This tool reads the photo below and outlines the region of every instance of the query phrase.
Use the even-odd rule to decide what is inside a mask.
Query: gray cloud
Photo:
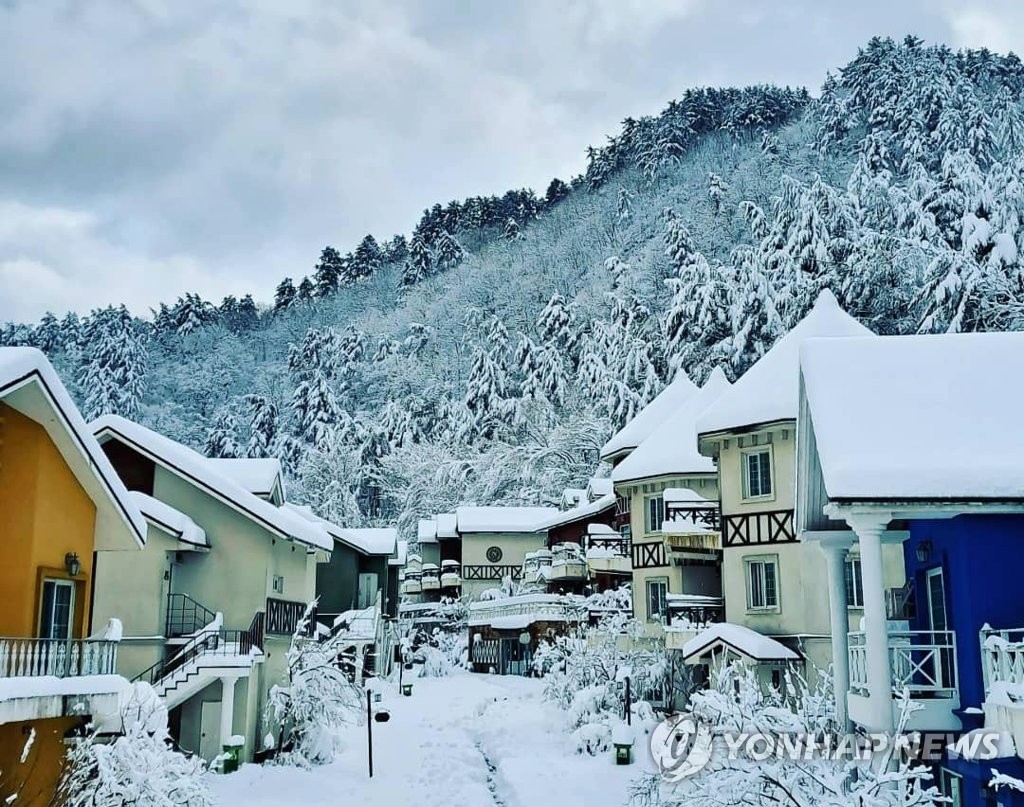
[[[927,39],[1008,49],[1022,38],[1024,20],[1013,2],[828,3],[811,0],[774,4],[745,0],[511,0],[507,3],[397,0],[179,3],[161,0],[31,1],[0,4],[0,318],[36,318],[43,312],[125,301],[137,312],[191,289],[210,297],[251,291],[266,300],[279,277],[307,273],[323,243],[349,248],[367,231],[383,236],[410,230],[421,210],[433,202],[530,184],[542,190],[549,178],[582,170],[584,146],[602,141],[625,116],[654,112],[689,85],[770,82],[819,86],[827,69],[843,65],[871,35],[915,33]]]

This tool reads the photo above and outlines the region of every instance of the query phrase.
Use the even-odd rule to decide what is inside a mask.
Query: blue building
[[[1017,580],[1024,562],[1024,429],[1020,428],[1019,399],[1009,387],[1024,375],[1024,334],[967,334],[957,335],[812,340],[802,347],[800,408],[797,439],[797,527],[801,540],[818,542],[827,558],[837,712],[854,727],[870,732],[891,732],[901,727],[968,743],[979,729],[1001,738],[998,759],[980,759],[946,749],[932,758],[940,788],[955,807],[1024,804],[1024,793],[989,786],[993,770],[1024,779],[1024,596]],[[920,709],[908,717],[900,711],[896,695],[906,690]],[[857,629],[850,630],[849,607],[855,604],[864,610]],[[892,547],[901,545],[902,551],[893,559]]]

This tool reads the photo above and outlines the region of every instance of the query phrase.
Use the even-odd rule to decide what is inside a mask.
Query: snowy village
[[[434,10],[451,24],[442,35],[407,5],[238,11],[246,32],[184,8],[41,16],[34,7],[0,5],[0,47],[36,78],[0,128],[0,686],[0,800],[16,807],[425,805],[479,807],[1022,807],[1024,796],[1024,538],[1024,144],[1024,16],[1000,0],[958,8],[830,9],[792,0],[788,12],[822,16],[836,47],[807,53],[781,8],[748,19],[745,2],[727,0],[740,31],[783,44],[770,58],[752,44],[751,71],[769,82],[717,86],[690,59],[721,65],[719,8],[594,3],[585,23],[552,7],[498,12]],[[483,69],[525,52],[559,32],[582,59],[612,45],[633,65],[545,101],[579,129],[521,113],[553,140],[571,141],[580,165],[534,190],[470,168],[476,148],[436,122],[406,86],[530,107],[529,95]],[[491,166],[520,130],[459,119]],[[453,177],[406,166],[390,134],[413,124],[424,142],[410,142]],[[581,131],[609,131],[587,111],[607,88],[619,128],[589,148]],[[331,135],[279,122],[319,98]],[[151,107],[155,100],[198,123],[208,113],[218,137],[199,138]],[[365,150],[319,162],[318,148],[345,136],[366,138]],[[559,55],[529,62],[544,87],[568,75]],[[694,49],[665,88],[654,77],[683,41]],[[360,194],[330,230],[317,216],[339,216],[332,183]],[[402,96],[405,120],[381,119],[370,99]],[[17,43],[42,40],[53,35],[45,65]],[[460,71],[429,61],[430,53],[460,53]],[[69,98],[101,70],[103,91]],[[337,70],[346,93],[322,83],[324,69]],[[490,191],[469,196],[456,170]],[[188,242],[165,261],[155,243]],[[113,61],[124,49],[139,51],[129,68]],[[275,147],[303,141],[302,159]],[[280,190],[280,210],[257,206]],[[460,51],[463,36],[490,44]]]

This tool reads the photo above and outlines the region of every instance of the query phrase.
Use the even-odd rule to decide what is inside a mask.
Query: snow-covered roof
[[[405,566],[408,555],[408,541],[400,540],[396,543],[395,556],[389,559],[389,565],[396,566]]]
[[[397,537],[397,530],[391,526],[384,528],[343,528],[346,533],[352,536],[356,543],[365,549],[368,555],[391,555],[396,551]]]
[[[125,444],[245,515],[265,528],[287,539],[299,541],[311,548],[329,551],[333,548],[333,539],[315,523],[286,508],[280,508],[246,490],[230,477],[221,472],[216,465],[194,450],[138,424],[117,415],[103,415],[88,425],[98,439],[116,439]]]
[[[601,523],[592,523],[587,526],[587,534],[594,536],[619,536],[620,534],[615,528],[609,525]]]
[[[463,506],[456,509],[456,516],[459,533],[502,533],[535,532],[542,522],[557,515],[564,515],[555,508],[546,507]]]
[[[663,492],[662,496],[665,503],[683,503],[694,502],[699,503],[711,501],[711,500],[699,493],[689,488],[666,488]]]
[[[194,522],[190,517],[174,508],[144,493],[137,491],[129,491],[128,496],[147,520],[182,542],[196,546],[205,547],[209,546],[205,531]]]
[[[280,461],[275,458],[212,458],[207,460],[222,473],[229,477],[242,487],[255,495],[266,496],[272,495],[276,487],[282,484],[282,474]]]
[[[395,528],[378,528],[362,529],[342,527],[319,516],[309,506],[286,503],[280,508],[295,514],[320,528],[333,540],[337,540],[366,555],[390,555],[396,551],[397,532]]]
[[[713,650],[721,648],[730,650],[753,661],[761,662],[774,661],[792,661],[799,660],[799,655],[776,640],[764,635],[744,626],[732,623],[715,623],[683,644],[683,653],[684,661],[701,656]]]
[[[615,506],[616,500],[614,493],[608,493],[595,500],[564,511],[555,511],[552,515],[541,520],[535,526],[537,531],[545,530],[597,515]]]
[[[433,518],[426,518],[418,520],[417,535],[417,539],[420,544],[437,542],[437,521]]]
[[[600,457],[605,460],[612,459],[637,447],[653,430],[657,426],[697,389],[693,383],[681,370],[672,382],[664,390],[642,409],[601,448]]]
[[[567,508],[577,506],[583,500],[586,495],[586,490],[581,488],[565,488],[562,493],[561,500],[561,504]]]
[[[836,337],[871,336],[872,332],[842,310],[833,294],[825,289],[819,296],[810,312],[788,333],[780,339],[750,369],[716,400],[713,406],[697,419],[696,427],[699,434],[736,430],[777,421],[796,420],[798,405],[799,346],[807,339],[815,337]]]
[[[97,535],[123,534],[122,528],[126,529],[132,541],[139,546],[144,545],[147,531],[146,521],[128,496],[125,486],[99,445],[54,369],[41,351],[29,347],[0,347],[0,399],[6,404],[42,426],[87,494],[97,507]]]
[[[901,500],[976,500],[1024,498],[1024,436],[1020,412],[1024,373],[1024,333],[978,333],[845,339],[809,340],[800,351],[805,394],[827,493],[831,499]]]
[[[586,496],[592,500],[614,493],[614,486],[612,478],[608,477],[594,477],[588,480],[588,485],[586,491]]]
[[[455,513],[444,513],[436,515],[437,535],[438,538],[457,538],[459,534],[457,522],[457,518]]]
[[[693,473],[714,473],[715,467],[711,459],[700,454],[698,447],[696,424],[698,418],[722,396],[731,386],[723,371],[716,367],[702,387],[690,395],[654,428],[646,439],[612,470],[611,479],[618,483],[666,475],[677,475]]]

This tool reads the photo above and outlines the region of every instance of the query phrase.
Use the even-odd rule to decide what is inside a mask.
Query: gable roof
[[[330,537],[366,555],[390,555],[396,550],[397,532],[396,528],[344,528],[316,514],[309,506],[290,503],[285,503],[280,509],[294,513],[325,531]]]
[[[281,462],[276,458],[208,458],[207,462],[212,464],[219,472],[229,477],[239,485],[255,495],[271,497],[277,487],[283,493],[283,484]]]
[[[249,492],[205,457],[192,449],[134,422],[115,415],[104,415],[91,422],[90,427],[98,440],[115,439],[150,459],[181,478],[228,505],[269,531],[287,540],[295,540],[312,549],[330,551],[333,547],[333,540],[323,529],[288,509],[278,507]]]
[[[666,475],[678,475],[690,473],[715,473],[715,465],[711,459],[699,454],[696,427],[697,419],[723,395],[731,386],[723,371],[716,367],[701,388],[687,398],[659,424],[643,442],[612,470],[611,479],[616,483]]]
[[[759,633],[745,626],[732,623],[715,623],[685,642],[682,653],[685,662],[717,649],[728,650],[757,662],[780,661],[799,661],[799,654],[772,638]]]
[[[147,520],[168,534],[180,541],[198,547],[208,547],[209,545],[204,529],[200,527],[188,516],[167,504],[139,491],[129,491],[128,496]]]
[[[523,533],[536,532],[540,523],[544,520],[559,514],[557,508],[545,507],[462,506],[455,511],[459,533]]]
[[[825,289],[819,296],[810,312],[790,331],[780,339],[697,420],[696,427],[699,434],[740,430],[779,421],[796,419],[798,406],[799,347],[804,340],[814,337],[872,336],[872,332],[841,309],[834,295]]]
[[[436,515],[436,536],[439,538],[458,538],[458,527],[456,513],[442,513]]]
[[[679,371],[675,379],[616,433],[608,441],[601,449],[600,456],[602,460],[612,460],[625,454],[638,446],[653,430],[660,423],[684,401],[698,389],[683,371]]]
[[[551,516],[542,519],[535,525],[537,531],[546,530],[598,515],[611,509],[616,505],[616,498],[614,493],[609,493],[601,497],[567,510],[561,511],[556,510]]]
[[[844,339],[807,340],[800,351],[803,388],[828,498],[880,501],[901,500],[983,500],[1024,498],[1024,431],[1020,424],[1020,393],[1024,385],[1024,333],[975,333]]]
[[[146,521],[129,497],[125,486],[100,447],[55,371],[43,353],[34,348],[24,347],[0,347],[0,399],[7,405],[40,425],[45,431],[97,509],[97,536],[128,533],[130,543],[141,547],[145,544],[147,529]]]

